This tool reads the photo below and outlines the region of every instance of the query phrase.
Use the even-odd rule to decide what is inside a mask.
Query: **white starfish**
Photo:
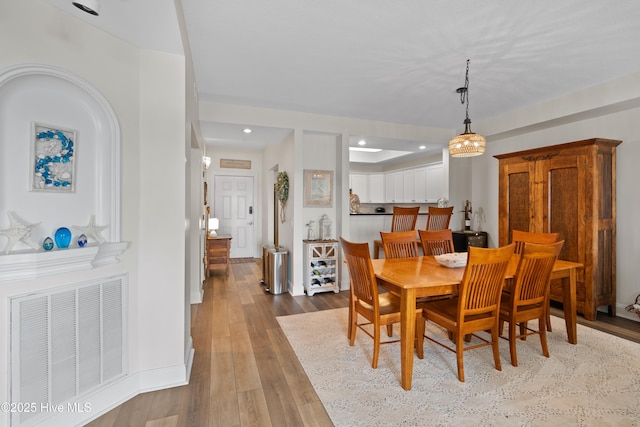
[[[72,225],[72,227],[78,230],[82,233],[91,238],[95,239],[98,243],[102,243],[106,240],[99,234],[109,226],[97,226],[95,223],[95,215],[91,215],[89,222],[87,226],[82,226]]]
[[[41,223],[30,224],[22,222],[17,216],[14,211],[8,211],[7,215],[8,215],[10,222],[10,228],[5,230],[0,230],[0,235],[8,236],[9,240],[5,253],[10,253],[16,243],[21,241],[34,249],[40,249],[40,246],[31,239],[31,230]]]

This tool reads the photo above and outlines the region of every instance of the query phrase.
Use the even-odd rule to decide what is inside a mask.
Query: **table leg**
[[[410,390],[412,386],[412,377],[415,341],[416,305],[416,294],[415,289],[402,289],[401,294],[401,381],[403,389]]]
[[[569,342],[573,344],[577,344],[576,309],[576,292],[577,272],[575,268],[569,269],[569,274],[568,281],[566,277],[562,279],[563,287],[563,307],[564,311],[566,328]]]

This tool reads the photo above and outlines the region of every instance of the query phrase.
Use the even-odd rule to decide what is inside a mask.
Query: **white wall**
[[[96,417],[99,411],[130,397],[143,390],[166,387],[186,381],[189,334],[185,281],[185,229],[186,178],[185,136],[190,130],[185,128],[185,58],[148,51],[141,51],[117,38],[86,24],[48,4],[37,0],[24,0],[17,2],[1,2],[0,7],[0,39],[12,42],[3,44],[0,68],[26,62],[47,64],[63,68],[85,79],[106,98],[117,116],[122,136],[120,169],[122,185],[121,210],[121,240],[128,242],[128,249],[119,257],[121,263],[44,279],[4,283],[0,290],[6,313],[10,296],[124,272],[129,273],[129,377],[96,392],[92,397],[93,412],[83,417]],[[0,321],[0,401],[8,401],[8,327],[6,314]],[[0,216],[5,217],[11,206],[0,206]],[[0,426],[8,425],[4,414],[0,419]],[[1,191],[11,183],[4,181],[0,183]],[[1,140],[3,146],[11,141]]]

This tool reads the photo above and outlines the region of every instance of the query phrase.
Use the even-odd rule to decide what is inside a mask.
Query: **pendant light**
[[[456,92],[460,94],[461,103],[466,105],[466,117],[463,123],[465,124],[465,129],[463,133],[451,139],[449,143],[449,152],[452,157],[469,157],[481,155],[485,152],[486,144],[486,139],[481,135],[472,132],[470,126],[471,122],[469,118],[469,64],[470,60],[467,60],[467,64],[465,82],[465,86],[457,89]]]

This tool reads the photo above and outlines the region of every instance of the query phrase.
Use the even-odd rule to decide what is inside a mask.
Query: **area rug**
[[[518,342],[518,367],[511,366],[507,340],[500,341],[502,371],[495,370],[490,346],[465,352],[465,383],[460,383],[457,378],[455,354],[425,340],[425,359],[414,358],[413,385],[410,391],[403,390],[400,384],[400,360],[399,343],[382,345],[377,369],[371,369],[372,339],[358,330],[355,346],[349,346],[347,337],[348,308],[277,317],[278,321],[335,426],[640,426],[640,345],[578,324],[578,345],[568,344],[563,319],[552,317],[553,332],[548,334],[549,358],[543,357],[537,335]],[[445,338],[445,333],[433,324],[428,324],[428,332]],[[394,334],[399,333],[399,325],[394,328]]]

